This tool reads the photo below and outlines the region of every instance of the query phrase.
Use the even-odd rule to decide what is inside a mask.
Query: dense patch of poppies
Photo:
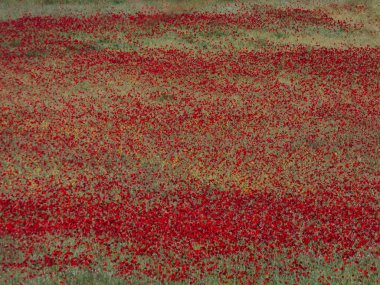
[[[238,37],[237,29],[297,32],[308,27],[346,32],[361,28],[347,22],[337,21],[318,10],[283,9],[255,6],[250,12],[225,14],[200,13],[188,14],[99,14],[88,18],[62,17],[26,17],[0,22],[0,61],[1,135],[0,154],[2,158],[0,205],[1,268],[4,273],[16,268],[34,277],[49,267],[58,266],[62,271],[70,267],[98,268],[106,258],[119,275],[147,276],[161,280],[195,280],[204,277],[206,272],[223,280],[235,276],[243,282],[256,282],[274,268],[261,268],[279,254],[289,255],[289,260],[277,268],[283,274],[310,274],[306,265],[296,258],[300,256],[329,259],[338,257],[347,262],[366,254],[374,259],[379,256],[379,153],[380,107],[379,103],[380,49],[375,47],[334,49],[268,43],[255,49],[217,48],[226,34]],[[195,48],[173,49],[141,45],[140,36],[157,42],[170,30]],[[212,50],[199,46],[200,34],[207,38]],[[371,279],[378,270],[372,265],[364,276]]]

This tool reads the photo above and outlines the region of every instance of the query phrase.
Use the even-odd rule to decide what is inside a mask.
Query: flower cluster
[[[264,44],[252,34],[256,32],[297,34],[312,27],[319,31],[354,31],[362,28],[346,22],[338,21],[319,10],[277,9],[271,7],[255,6],[247,12],[226,14],[204,13],[182,14],[99,14],[89,17],[26,17],[0,22],[0,82],[1,118],[0,154],[2,158],[0,202],[0,272],[20,271],[28,278],[43,274],[47,269],[56,267],[62,272],[76,266],[89,270],[109,270],[125,278],[132,276],[154,280],[192,282],[213,276],[220,280],[236,279],[245,284],[270,281],[276,272],[282,276],[296,274],[296,278],[309,277],[312,265],[321,261],[344,260],[344,266],[355,265],[359,258],[379,258],[379,153],[380,107],[379,102],[380,52],[378,47],[325,48],[269,41]],[[375,281],[376,265],[359,268],[360,278]],[[179,43],[177,49],[170,46],[169,40]],[[240,41],[243,46],[233,46],[232,40]],[[325,276],[318,276],[318,282],[327,282]]]

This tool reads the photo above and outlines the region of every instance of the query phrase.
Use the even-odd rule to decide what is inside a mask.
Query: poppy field
[[[118,8],[125,1],[113,1],[116,9],[88,14],[25,14],[0,20],[0,284],[376,284],[380,282],[380,48],[379,17],[375,6],[339,1],[316,7],[265,4],[208,1],[200,10],[186,10],[182,1],[168,1],[167,7],[136,1],[131,13]]]

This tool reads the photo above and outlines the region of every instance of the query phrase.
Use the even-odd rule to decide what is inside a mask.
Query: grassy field
[[[0,174],[0,283],[22,284],[379,284],[380,250],[380,87],[380,3],[376,1],[180,1],[0,0]]]

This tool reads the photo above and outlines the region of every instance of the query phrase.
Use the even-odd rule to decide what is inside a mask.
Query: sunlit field
[[[107,1],[2,0],[0,7],[0,284],[320,284],[379,284],[380,254],[380,6],[376,1]]]

